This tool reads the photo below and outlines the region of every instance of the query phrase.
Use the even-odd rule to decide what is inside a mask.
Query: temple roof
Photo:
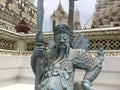
[[[68,16],[66,12],[64,10],[61,4],[61,1],[60,1],[58,6],[56,10],[55,10],[51,16],[52,17],[64,17],[62,16],[67,17]]]

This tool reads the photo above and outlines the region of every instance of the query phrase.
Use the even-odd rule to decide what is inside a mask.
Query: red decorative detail
[[[17,32],[21,32],[28,33],[29,30],[30,32],[30,27],[28,27],[27,23],[22,19],[15,27],[15,28]]]

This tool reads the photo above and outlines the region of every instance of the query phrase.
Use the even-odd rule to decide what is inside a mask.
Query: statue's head
[[[62,24],[61,25],[57,25],[53,30],[54,34],[54,40],[56,45],[60,47],[62,46],[64,48],[66,46],[71,46],[73,39],[73,33],[70,27],[66,25]]]

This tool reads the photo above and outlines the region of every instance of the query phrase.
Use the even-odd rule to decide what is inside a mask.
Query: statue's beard
[[[65,43],[62,43],[58,45],[57,48],[57,59],[60,59],[67,58],[69,53],[69,45]]]

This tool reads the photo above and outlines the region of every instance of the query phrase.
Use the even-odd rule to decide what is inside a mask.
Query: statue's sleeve
[[[99,62],[96,57],[92,56],[89,52],[86,52],[82,50],[76,50],[74,54],[73,63],[73,65],[77,68],[83,69],[86,70],[91,70],[95,68],[99,63]]]

